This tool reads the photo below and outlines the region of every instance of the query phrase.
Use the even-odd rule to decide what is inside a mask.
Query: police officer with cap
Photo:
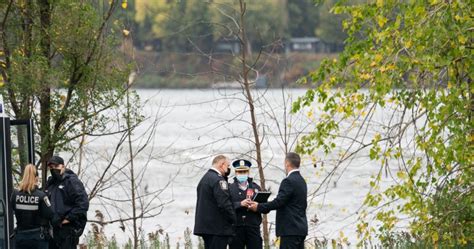
[[[253,182],[253,179],[249,177],[249,172],[252,165],[250,161],[241,159],[233,161],[232,165],[235,171],[235,176],[234,181],[230,186],[231,198],[236,211],[237,221],[235,227],[236,234],[230,245],[230,249],[262,249],[262,239],[260,231],[260,227],[262,220],[261,214],[259,213],[253,212],[248,209],[253,198],[256,193],[261,190],[260,186]]]
[[[51,208],[51,204],[46,194],[38,189],[37,185],[38,179],[37,171],[35,166],[30,164],[25,167],[21,181],[19,185],[19,189],[14,191],[11,197],[11,205],[17,221],[17,225],[15,235],[15,243],[17,249],[47,249],[50,236],[49,231],[49,223],[53,216],[53,212]]]
[[[54,237],[49,246],[50,249],[60,248],[61,249],[76,248],[87,221],[87,213],[89,206],[89,200],[83,184],[75,173],[71,170],[65,167],[63,158],[56,156],[52,156],[47,163],[50,170],[51,176],[48,180],[46,186],[46,191],[50,196],[53,209],[57,218],[57,222],[53,222],[53,233]]]
[[[206,249],[226,249],[234,233],[233,226],[236,218],[234,209],[230,198],[229,187],[225,175],[229,167],[229,159],[223,155],[219,155],[214,158],[212,162],[212,166],[201,179],[197,188],[197,200],[195,218],[194,234],[202,237],[204,241]]]

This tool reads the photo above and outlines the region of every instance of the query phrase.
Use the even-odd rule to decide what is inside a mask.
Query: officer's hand
[[[241,207],[247,207],[247,209],[250,205],[251,201],[250,199],[243,199],[245,200],[241,201],[241,204],[240,202]]]
[[[54,215],[53,219],[52,219],[51,223],[53,227],[58,227],[60,226],[62,221],[61,219],[62,218],[57,215]]]
[[[70,220],[64,219],[61,224],[64,225],[64,224],[68,224],[71,222],[69,221]]]
[[[251,211],[256,212],[257,212],[258,204],[257,202],[251,202],[249,208]]]

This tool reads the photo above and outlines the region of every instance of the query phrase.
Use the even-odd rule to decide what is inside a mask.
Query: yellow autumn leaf
[[[474,140],[474,134],[470,134],[472,135],[468,135],[468,142],[473,142]]]
[[[20,8],[23,8],[21,9],[25,8],[26,4],[26,1],[24,0],[20,0],[19,3]]]
[[[390,64],[386,66],[386,70],[394,70],[395,69],[395,65],[391,64]]]
[[[337,106],[336,110],[338,113],[343,113],[344,111],[344,109],[342,105],[338,105],[338,108]]]
[[[382,61],[383,57],[381,54],[376,54],[374,57],[375,62],[380,63],[378,62]]]
[[[128,36],[130,33],[130,31],[126,29],[123,29],[122,32],[124,36]]]
[[[406,177],[406,175],[404,171],[398,171],[397,173],[397,177],[401,179],[405,179]]]
[[[378,24],[381,28],[387,23],[388,19],[386,17],[382,16],[378,16],[377,18],[377,22]]]
[[[435,232],[437,231],[433,232],[432,237],[431,235],[433,242],[437,243],[436,242],[439,240],[439,236],[437,232]]]
[[[280,237],[277,237],[274,244],[277,246],[281,245],[280,244]]]
[[[360,78],[364,80],[367,80],[371,78],[371,75],[368,73],[363,73],[359,75]]]
[[[355,18],[361,18],[362,16],[361,10],[359,9],[353,9],[351,13],[354,19]]]
[[[374,139],[375,141],[379,141],[381,139],[381,135],[382,134],[379,133],[375,134]]]
[[[122,2],[121,6],[123,9],[127,9],[128,4],[126,0]]]

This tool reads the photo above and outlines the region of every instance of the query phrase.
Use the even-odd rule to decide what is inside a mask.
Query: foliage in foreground
[[[351,6],[341,3],[332,9],[337,14],[346,13],[349,17],[343,24],[349,34],[344,51],[337,60],[328,60],[308,77],[316,86],[294,103],[294,112],[315,108],[321,115],[314,119],[314,130],[300,141],[298,151],[315,156],[319,150],[329,153],[336,150],[336,140],[345,136],[353,142],[349,149],[341,151],[334,172],[345,162],[357,155],[367,155],[380,166],[379,174],[373,176],[363,209],[359,214],[358,234],[362,245],[375,237],[386,246],[395,240],[400,231],[407,231],[409,241],[422,241],[426,247],[446,246],[453,247],[460,246],[467,247],[474,239],[474,195],[473,191],[474,173],[474,156],[473,113],[474,107],[472,34],[474,25],[472,17],[473,5],[468,1],[386,1],[378,0],[365,4]],[[371,134],[369,127],[374,127],[374,117],[383,112],[385,117],[376,133]],[[390,176],[392,184],[386,188],[381,186],[382,172]]]
[[[78,152],[73,141],[85,136],[102,136],[123,130],[124,126],[110,128],[110,123],[116,121],[108,114],[115,111],[121,118],[127,87],[127,80],[130,70],[123,52],[117,49],[123,40],[120,20],[114,16],[119,10],[121,1],[116,0],[99,3],[95,1],[79,1],[66,0],[62,1],[0,1],[0,30],[0,93],[5,100],[7,113],[14,119],[31,119],[35,121],[36,146],[43,169],[42,175],[43,185],[46,178],[46,161],[55,153],[61,151]],[[136,123],[142,116],[135,112]],[[19,164],[24,167],[26,160],[20,160]],[[23,154],[20,159],[26,158]]]

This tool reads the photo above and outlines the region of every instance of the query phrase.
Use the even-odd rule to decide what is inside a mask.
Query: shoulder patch
[[[220,179],[219,184],[222,190],[228,190],[228,185],[227,181],[223,180],[221,180]]]
[[[51,204],[48,197],[46,195],[43,199],[47,207],[51,207]]]

